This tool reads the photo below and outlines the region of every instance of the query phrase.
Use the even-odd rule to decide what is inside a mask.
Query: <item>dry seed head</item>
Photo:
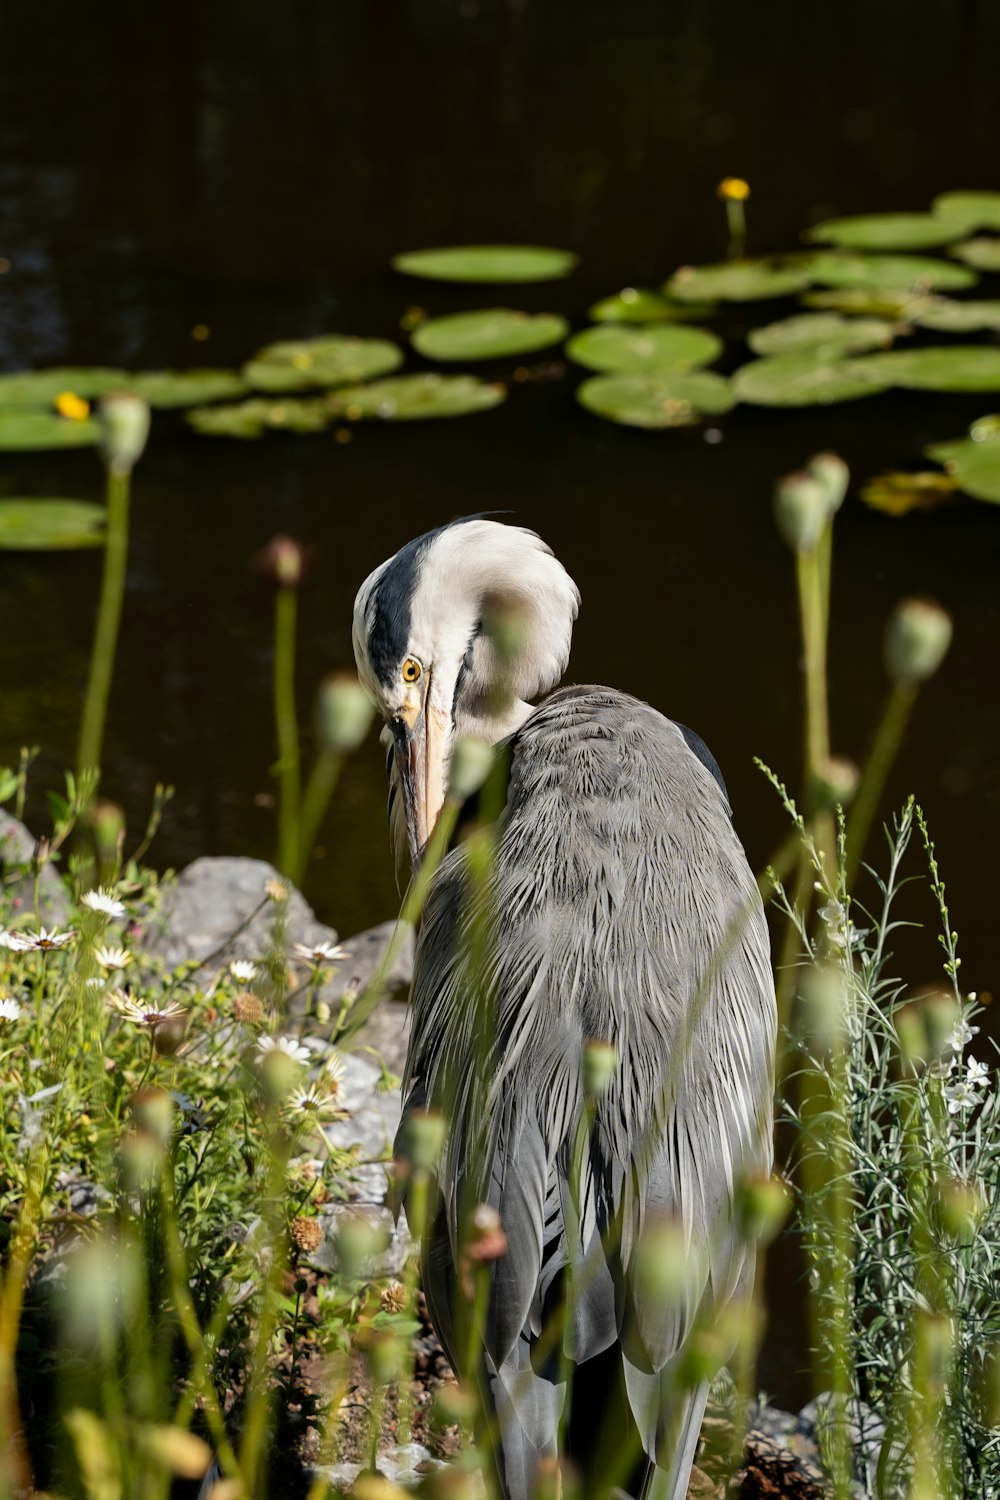
[[[232,1003],[233,1014],[238,1021],[248,1025],[259,1025],[264,1021],[265,1011],[263,1003],[257,995],[250,991],[242,991],[235,996]]]
[[[380,1296],[381,1307],[383,1311],[393,1314],[401,1312],[406,1308],[408,1301],[408,1296],[405,1286],[395,1279],[382,1289]]]
[[[283,881],[276,879],[271,879],[266,884],[265,890],[270,899],[279,905],[287,902],[289,895],[289,888]]]
[[[322,1226],[317,1219],[304,1216],[297,1216],[292,1220],[289,1231],[291,1240],[297,1250],[307,1255],[312,1253],[319,1248],[323,1241],[324,1235]]]

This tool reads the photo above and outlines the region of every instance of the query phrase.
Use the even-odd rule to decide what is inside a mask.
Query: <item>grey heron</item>
[[[424,1289],[439,1338],[457,1368],[456,1310],[462,1203],[482,1200],[499,1213],[508,1249],[492,1266],[479,1372],[498,1426],[500,1483],[510,1500],[531,1500],[542,1460],[558,1455],[569,1359],[574,1395],[596,1423],[616,1384],[642,1446],[645,1500],[672,1500],[685,1494],[706,1400],[707,1380],[681,1378],[684,1357],[698,1318],[747,1292],[755,1257],[740,1228],[734,1202],[741,1176],[770,1172],[775,1008],[766,923],[717,765],[700,738],[635,698],[606,687],[555,688],[567,666],[580,593],[566,571],[533,531],[475,516],[434,530],[406,545],[367,578],[356,598],[353,638],[360,678],[386,722],[394,833],[417,867],[444,803],[450,758],[460,737],[508,747],[507,782],[485,915],[488,956],[477,971],[469,932],[474,901],[466,847],[454,846],[432,876],[418,939],[399,1154],[406,1155],[406,1114],[432,1106],[446,1115],[447,1136],[437,1171],[438,1205],[422,1245]],[[662,1220],[681,1225],[689,1272],[681,1303],[653,1294],[637,1268],[644,1227]],[[610,1044],[618,1061],[610,1082],[586,1113],[584,1054],[589,1038]],[[580,1269],[556,1359],[547,1333],[570,1266]],[[491,623],[505,610],[518,621],[517,650],[503,651]]]

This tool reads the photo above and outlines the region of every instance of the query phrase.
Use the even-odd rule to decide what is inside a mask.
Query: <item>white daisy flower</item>
[[[99,966],[106,971],[123,971],[132,961],[133,953],[121,946],[102,947],[95,948],[94,956]]]
[[[19,1017],[21,1013],[21,1008],[18,1002],[9,998],[5,997],[0,999],[0,1020],[5,1021],[16,1021]]]
[[[257,970],[257,963],[247,960],[233,960],[229,965],[229,971],[233,978],[242,983],[247,983],[255,977]]]
[[[8,933],[6,946],[16,952],[39,951],[49,951],[61,949],[73,941],[77,935],[73,929],[61,933],[54,929],[49,930],[43,927],[36,933],[26,932]]]
[[[258,1039],[256,1046],[258,1061],[265,1064],[271,1057],[282,1055],[299,1064],[305,1064],[310,1061],[311,1053],[308,1045],[285,1036],[276,1037],[265,1034]]]
[[[90,910],[108,917],[122,917],[126,915],[126,908],[124,904],[115,898],[111,891],[101,888],[86,892],[81,898],[81,904],[85,906]]]
[[[345,1071],[345,1064],[342,1056],[336,1052],[331,1052],[326,1059],[324,1070],[326,1078],[339,1092]]]
[[[949,1114],[957,1114],[962,1110],[974,1107],[980,1102],[980,1096],[975,1085],[971,1084],[967,1079],[963,1078],[953,1084],[945,1086],[944,1095],[948,1105]]]
[[[292,948],[292,955],[303,961],[315,965],[342,961],[351,957],[351,953],[338,945],[324,941],[314,945],[304,944],[295,944]]]
[[[183,1007],[174,1003],[158,1006],[146,1004],[119,990],[110,997],[111,1004],[125,1019],[138,1027],[152,1031],[168,1020],[183,1014]]]
[[[974,1087],[984,1086],[989,1083],[990,1071],[986,1064],[970,1056],[967,1060],[967,1068],[966,1081]]]
[[[296,1089],[288,1098],[286,1108],[291,1113],[297,1113],[318,1121],[333,1119],[344,1114],[337,1104],[335,1095],[319,1088],[313,1083],[307,1087]]]
[[[979,1032],[979,1028],[970,1025],[965,1017],[961,1017],[955,1024],[947,1039],[947,1046],[956,1053],[961,1053],[964,1049]]]
[[[106,989],[108,981],[106,977],[98,976],[89,977],[85,982],[86,988],[95,991],[102,991]]]

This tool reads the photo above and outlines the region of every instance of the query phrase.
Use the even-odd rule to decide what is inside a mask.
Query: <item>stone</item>
[[[309,1263],[323,1272],[338,1273],[341,1269],[337,1241],[343,1225],[361,1219],[372,1232],[373,1248],[363,1267],[363,1276],[373,1278],[400,1275],[410,1253],[411,1241],[405,1218],[401,1213],[398,1224],[388,1207],[359,1203],[350,1205],[338,1204],[325,1206],[318,1215],[324,1237],[319,1247],[309,1255]]]
[[[444,1466],[443,1462],[434,1458],[426,1448],[416,1442],[405,1445],[397,1445],[379,1453],[376,1461],[378,1474],[387,1479],[407,1488],[417,1486],[425,1475],[432,1470]],[[313,1477],[322,1476],[332,1486],[345,1486],[353,1483],[366,1469],[366,1465],[355,1462],[342,1462],[314,1471]]]
[[[10,925],[20,926],[19,913],[33,913],[33,878],[30,867],[37,841],[26,826],[12,815],[0,809],[0,874],[4,903],[11,906]],[[41,922],[47,926],[64,926],[70,917],[70,901],[56,866],[48,863],[42,867],[39,882],[39,914]]]
[[[220,967],[235,959],[260,959],[267,955],[273,944],[273,929],[276,909],[266,890],[269,881],[282,879],[274,867],[264,861],[237,856],[200,857],[182,871],[173,887],[165,890],[147,951],[163,958],[171,968],[185,961],[202,961],[211,957]],[[286,911],[285,940],[289,948],[295,943],[312,944],[337,941],[336,931],[319,922],[301,894],[290,885]]]

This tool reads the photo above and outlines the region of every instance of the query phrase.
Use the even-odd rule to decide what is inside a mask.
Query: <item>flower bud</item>
[[[805,1036],[810,1046],[822,1054],[843,1045],[846,1039],[847,1009],[847,995],[842,974],[834,967],[817,967],[808,970],[803,978],[801,993],[803,1003]]]
[[[163,1425],[144,1424],[137,1429],[138,1448],[150,1459],[168,1469],[170,1473],[181,1478],[200,1480],[205,1474],[212,1461],[212,1451],[203,1439],[188,1430],[178,1427]]]
[[[889,678],[896,684],[913,684],[926,681],[938,670],[951,642],[953,630],[951,618],[945,610],[931,600],[913,598],[902,601],[893,612],[887,624],[884,641],[884,661]]]
[[[507,1240],[499,1213],[491,1205],[483,1203],[477,1206],[469,1216],[465,1255],[476,1264],[484,1264],[502,1257],[507,1251]]]
[[[349,1280],[359,1280],[369,1272],[371,1259],[385,1247],[386,1238],[382,1226],[373,1222],[361,1213],[349,1213],[338,1219],[334,1241],[337,1265],[340,1275]]]
[[[610,1086],[618,1070],[619,1060],[617,1052],[611,1043],[597,1039],[591,1039],[584,1046],[582,1064],[583,1085],[584,1091],[589,1099],[596,1099],[603,1095]]]
[[[114,858],[119,841],[125,834],[125,815],[121,806],[107,799],[101,799],[93,802],[86,815],[86,821],[93,834],[98,853],[102,861]]]
[[[936,1205],[940,1222],[945,1231],[963,1246],[971,1246],[985,1207],[981,1193],[976,1184],[965,1178],[949,1177],[939,1181],[935,1188]]]
[[[158,1056],[171,1057],[177,1053],[184,1040],[189,1019],[186,1014],[171,1015],[155,1026],[152,1033],[155,1049]]]
[[[798,472],[784,478],[777,486],[774,499],[774,514],[779,533],[789,547],[798,552],[809,552],[815,549],[830,514],[826,489],[820,481],[806,472]]]
[[[478,1404],[472,1391],[456,1384],[444,1384],[439,1389],[434,1399],[432,1411],[432,1420],[437,1427],[457,1426],[470,1429],[477,1416]]]
[[[723,201],[736,202],[744,202],[750,197],[750,187],[746,180],[736,177],[726,177],[719,182],[717,189],[717,197]]]
[[[680,1219],[661,1219],[647,1222],[636,1244],[635,1257],[635,1288],[637,1300],[647,1300],[651,1306],[679,1305],[701,1285],[703,1268],[701,1252],[688,1238]]]
[[[725,1362],[726,1350],[720,1335],[714,1330],[703,1329],[695,1332],[689,1340],[681,1359],[679,1375],[681,1385],[694,1388],[713,1380]]]
[[[484,742],[463,737],[455,743],[450,761],[448,794],[452,800],[461,803],[478,791],[487,779],[494,761],[494,749]]]
[[[322,679],[317,696],[315,720],[317,740],[322,749],[338,755],[351,753],[359,747],[366,737],[374,717],[374,707],[355,676],[348,673],[334,673]]]
[[[174,1105],[170,1094],[158,1087],[147,1087],[134,1097],[131,1103],[132,1113],[137,1124],[164,1147],[168,1145],[172,1134],[174,1114]]]
[[[416,1171],[433,1171],[445,1141],[447,1126],[443,1115],[433,1110],[414,1110],[406,1114],[402,1136],[405,1157]]]
[[[297,589],[303,581],[305,570],[305,551],[299,542],[285,535],[277,535],[258,553],[255,560],[258,569],[267,581],[277,588]]]
[[[818,482],[824,490],[828,516],[835,514],[841,507],[846,496],[849,480],[849,471],[847,466],[839,456],[830,452],[824,452],[815,456],[808,462],[807,469],[809,476]]]
[[[746,1239],[766,1244],[773,1240],[786,1220],[790,1207],[790,1194],[785,1184],[778,1176],[755,1176],[745,1179],[740,1188],[737,1201],[741,1229]]]
[[[817,770],[814,786],[815,796],[820,807],[832,808],[838,805],[846,806],[854,798],[860,779],[859,767],[847,757],[831,756],[821,763]]]
[[[150,410],[148,404],[140,397],[129,391],[107,393],[101,400],[98,413],[101,431],[100,440],[100,452],[108,470],[115,475],[129,475],[144,452],[150,428]]]

